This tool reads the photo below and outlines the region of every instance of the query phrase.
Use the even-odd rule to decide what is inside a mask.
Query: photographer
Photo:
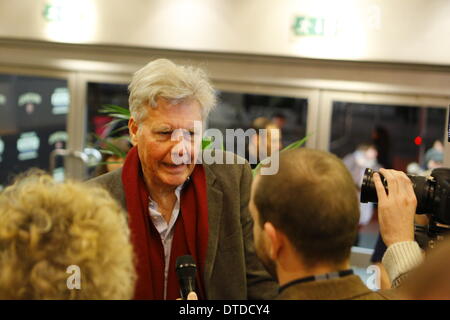
[[[384,254],[382,262],[387,271],[393,287],[399,286],[403,279],[409,271],[421,263],[423,259],[421,250],[414,238],[414,217],[416,212],[417,200],[414,191],[412,182],[405,173],[393,170],[380,169],[380,173],[384,176],[387,182],[389,193],[387,193],[382,183],[378,173],[374,173],[373,177],[378,198],[378,213],[380,228],[380,232],[384,242],[388,248]]]
[[[350,268],[350,257],[351,249],[357,234],[359,217],[359,202],[355,194],[353,179],[341,160],[334,155],[323,151],[301,148],[280,153],[278,174],[269,176],[257,175],[253,182],[249,209],[255,221],[254,234],[256,252],[270,273],[279,280],[280,288],[278,299],[288,300],[295,299],[352,299],[377,300],[394,298],[394,292],[372,292]],[[414,196],[409,190],[403,191],[403,184],[412,187],[399,175],[391,174],[388,181],[402,189],[380,199],[384,214],[383,229],[385,240],[395,249],[400,243],[400,249],[413,243],[413,234],[407,226],[411,225],[415,210]],[[391,249],[390,255],[395,258],[399,254],[402,259],[404,253]],[[395,266],[394,274],[402,270]],[[398,231],[398,225],[404,226],[403,230]],[[413,265],[402,262],[408,268]]]

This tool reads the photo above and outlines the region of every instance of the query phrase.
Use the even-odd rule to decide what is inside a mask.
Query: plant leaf
[[[103,105],[99,111],[101,113],[108,113],[109,115],[114,114],[118,114],[130,117],[131,116],[130,111],[129,109],[115,105],[107,104],[105,105]]]
[[[310,133],[305,136],[305,137],[290,144],[281,150],[280,153],[284,151],[295,149],[296,149],[302,146],[308,139],[313,133]],[[256,167],[252,170],[253,176],[256,176],[259,168],[260,168],[262,164],[263,163],[259,162]]]

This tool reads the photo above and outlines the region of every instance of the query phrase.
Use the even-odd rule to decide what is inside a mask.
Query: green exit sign
[[[305,16],[294,16],[293,31],[296,36],[324,36],[325,34],[324,30],[325,24],[325,19],[321,18]]]
[[[43,12],[43,17],[49,22],[61,22],[62,20],[62,13],[61,15],[62,8],[61,6],[48,3],[46,3]]]

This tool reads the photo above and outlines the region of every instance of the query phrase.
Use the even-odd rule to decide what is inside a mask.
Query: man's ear
[[[268,245],[267,243],[268,253],[270,258],[275,261],[278,259],[279,253],[283,245],[283,239],[281,236],[280,232],[274,227],[272,223],[268,222],[266,222],[263,227],[267,237]]]
[[[129,130],[131,144],[134,146],[137,144],[137,137],[138,125],[134,119],[135,118],[131,117],[128,122],[128,126]]]

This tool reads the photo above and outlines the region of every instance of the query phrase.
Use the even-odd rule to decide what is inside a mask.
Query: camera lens
[[[414,193],[416,194],[417,204],[416,213],[421,214],[432,214],[434,210],[434,201],[435,185],[434,181],[430,180],[425,177],[419,176],[414,176],[408,175],[413,184]],[[360,199],[361,203],[365,203],[370,202],[377,203],[378,199],[375,185],[373,179],[373,174],[376,172],[369,168],[368,167],[365,171],[361,188],[361,192]],[[379,173],[382,182],[387,193],[388,193],[388,189],[387,182],[383,175]]]
[[[373,179],[373,173],[376,172],[369,168],[366,168],[364,174],[363,180],[361,188],[360,202],[363,203],[371,202],[376,203],[378,202],[378,196],[377,198],[376,188]],[[383,175],[379,175],[387,193],[387,182]]]
[[[416,213],[421,214],[427,214],[425,213],[431,214],[435,211],[434,206],[435,184],[430,180],[424,177],[418,176],[407,176],[412,180],[413,184],[414,191],[417,199],[417,204]]]

